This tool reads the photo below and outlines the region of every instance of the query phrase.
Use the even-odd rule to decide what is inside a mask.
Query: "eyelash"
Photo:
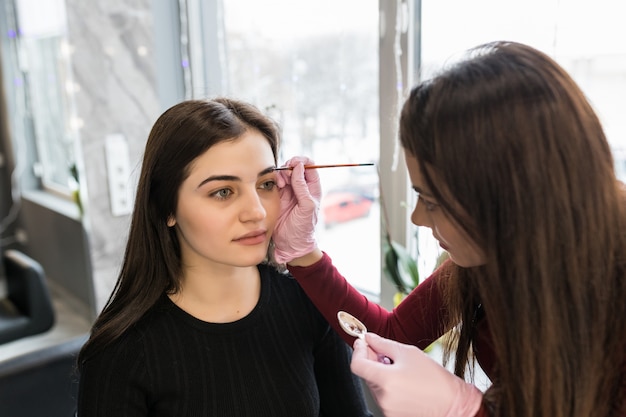
[[[418,202],[421,200],[424,204],[426,208],[427,211],[431,212],[437,210],[437,209],[439,206],[440,205],[429,201],[425,199],[420,195],[418,193]]]
[[[272,191],[277,185],[275,180],[267,180],[269,181],[265,181],[261,184],[261,188],[262,188],[267,191]]]
[[[226,200],[235,192],[229,188],[223,188],[215,191],[209,194],[209,196],[221,201]],[[276,187],[276,180],[269,180],[261,183],[259,188],[264,191],[273,191]],[[222,195],[225,191],[228,195]]]
[[[214,197],[218,200],[227,200],[233,193],[234,192],[230,189],[226,188],[222,188],[222,189],[217,190],[209,194],[210,197]],[[227,191],[228,195],[223,197],[222,193]]]
[[[438,208],[438,206],[437,204],[426,201],[425,200],[426,210],[431,212],[434,211]]]

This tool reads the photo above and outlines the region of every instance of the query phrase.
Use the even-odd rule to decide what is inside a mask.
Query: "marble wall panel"
[[[130,219],[130,215],[114,216],[111,210],[107,180],[105,152],[105,141],[108,135],[121,134],[128,142],[133,182],[139,174],[141,156],[150,128],[160,113],[154,62],[154,26],[150,0],[66,0],[73,79],[78,88],[75,98],[76,113],[80,124],[81,181],[84,181],[85,226],[88,233],[98,311],[103,306],[115,283],[123,255]]]

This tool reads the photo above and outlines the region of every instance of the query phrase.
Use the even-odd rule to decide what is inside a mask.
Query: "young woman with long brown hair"
[[[91,336],[78,357],[80,375],[78,417],[200,416],[265,417],[369,416],[359,381],[350,371],[350,350],[314,307],[292,277],[278,269],[271,259],[271,237],[281,208],[275,169],[280,135],[277,126],[255,106],[238,100],[222,97],[209,100],[189,100],[175,105],[159,116],[150,133],[145,150],[126,251],[116,287],[93,326]]]

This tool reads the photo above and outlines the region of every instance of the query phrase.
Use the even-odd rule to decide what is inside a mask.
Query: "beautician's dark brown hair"
[[[584,94],[568,74],[549,56],[528,46],[510,42],[496,42],[473,49],[470,56],[413,89],[401,113],[400,138],[403,149],[419,161],[427,186],[443,209],[485,251],[488,260],[485,266],[465,269],[451,265],[450,278],[444,282],[452,325],[460,329],[447,351],[454,354],[456,374],[463,375],[471,353],[474,322],[485,314],[492,335],[497,377],[483,399],[496,416],[519,417],[559,417],[618,416],[616,393],[622,384],[626,346],[626,225],[624,188],[615,178],[612,155],[601,124]]]

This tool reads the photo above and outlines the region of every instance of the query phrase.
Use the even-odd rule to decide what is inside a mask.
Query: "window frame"
[[[21,25],[29,26],[28,19],[20,21],[18,0],[8,0],[3,5],[4,9],[0,21],[0,26],[8,36],[2,38],[2,61],[5,85],[10,86],[6,90],[8,117],[16,163],[17,175],[16,180],[23,191],[40,191],[70,202],[75,190],[71,183],[72,174],[70,168],[77,163],[76,158],[79,139],[77,126],[71,126],[75,122],[73,96],[67,89],[72,84],[71,67],[67,54],[62,50],[67,34],[59,27],[57,32],[28,34],[22,32]],[[55,88],[57,102],[55,108],[59,109],[62,120],[56,120],[56,126],[61,128],[54,132],[56,138],[70,138],[65,145],[69,151],[53,151],[57,154],[65,152],[68,161],[67,172],[68,183],[64,185],[48,177],[49,173],[58,172],[59,166],[49,167],[44,157],[49,153],[49,138],[38,124],[38,114],[34,105],[32,70],[29,66],[28,56],[38,47],[36,43],[59,46],[51,53],[47,53],[46,58],[55,57],[55,62],[45,62],[44,65],[55,66],[56,74],[61,76],[57,81]],[[66,13],[64,9],[58,11],[59,26]],[[63,1],[55,4],[63,6]]]
[[[379,151],[380,185],[383,190],[389,216],[389,225],[384,225],[381,215],[381,229],[385,226],[396,241],[410,248],[415,235],[414,226],[409,222],[410,189],[402,153],[397,142],[397,132],[398,112],[409,87],[415,82],[415,68],[419,68],[420,44],[419,22],[420,14],[420,0],[379,0],[379,103],[380,143]],[[224,93],[222,77],[226,76],[211,58],[211,54],[198,53],[196,46],[188,45],[192,34],[203,39],[203,43],[213,49],[213,54],[221,54],[218,33],[220,28],[219,16],[222,10],[222,0],[187,0],[180,3],[180,32],[184,40],[178,53],[178,62],[182,62],[182,77],[184,84],[183,92],[178,92],[179,97],[164,100],[169,102],[184,98],[191,98],[194,92],[201,91],[216,95]],[[385,277],[382,270],[382,244],[380,250],[381,263],[380,278],[380,294],[375,301],[388,308],[393,307],[393,299],[396,289]],[[195,72],[190,72],[184,63],[189,59],[195,59],[194,66]],[[389,146],[390,141],[394,141],[394,146]],[[157,21],[155,25],[160,26],[162,22]]]

